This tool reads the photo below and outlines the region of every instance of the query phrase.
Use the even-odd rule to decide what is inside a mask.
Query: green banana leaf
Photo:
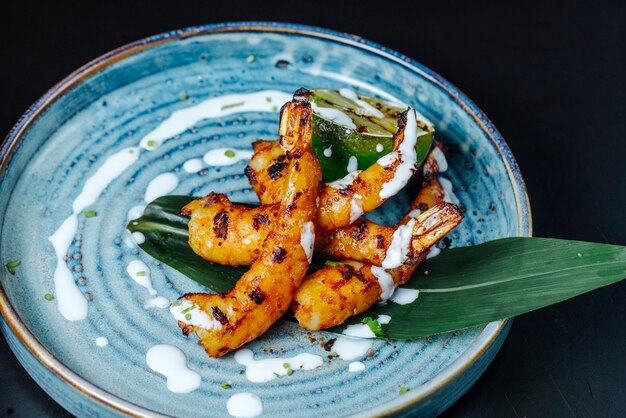
[[[518,237],[501,239],[474,246],[444,250],[439,256],[425,261],[402,288],[419,289],[419,296],[413,303],[402,305],[389,301],[384,305],[377,305],[362,314],[351,318],[343,325],[329,330],[339,333],[347,326],[383,314],[391,316],[389,324],[382,324],[383,338],[400,339],[411,339],[460,329],[511,317],[562,301],[592,290],[620,281],[626,276],[626,247],[613,245],[555,239]],[[180,208],[195,198],[186,196],[164,196],[149,204],[143,216],[127,225],[130,231],[143,233],[146,239],[140,247],[152,256],[215,292],[225,292],[231,288],[247,268],[224,266],[204,261],[188,247],[187,219],[178,215]]]

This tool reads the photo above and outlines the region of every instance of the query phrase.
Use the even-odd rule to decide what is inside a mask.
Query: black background
[[[214,2],[204,1],[87,2],[83,1],[50,2],[6,1],[0,7],[0,134],[6,133],[30,104],[61,78],[95,57],[133,40],[176,28],[225,21],[262,20],[304,23],[356,34],[411,56],[450,80],[476,102],[494,122],[511,147],[525,177],[533,209],[535,235],[613,243],[626,245],[626,2],[556,2],[550,5],[525,2],[517,4],[433,1],[402,4],[395,2],[322,2]],[[518,318],[499,355],[476,385],[443,415],[450,417],[626,417],[626,282],[621,283]],[[62,417],[69,416],[31,380],[0,337],[0,417]]]

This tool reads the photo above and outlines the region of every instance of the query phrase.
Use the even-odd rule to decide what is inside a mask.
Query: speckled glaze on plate
[[[215,191],[227,193],[235,201],[256,201],[243,174],[245,162],[192,174],[181,169],[185,161],[218,147],[250,148],[251,140],[276,137],[278,114],[251,112],[203,121],[151,152],[143,151],[137,161],[112,182],[92,207],[99,215],[90,219],[80,215],[78,232],[70,248],[67,261],[82,292],[89,298],[87,319],[69,323],[43,295],[53,292],[54,251],[47,238],[71,212],[71,205],[86,181],[106,157],[125,147],[133,146],[172,112],[211,97],[269,89],[291,92],[300,87],[351,87],[365,94],[390,95],[415,107],[435,123],[439,139],[451,147],[449,176],[466,211],[466,219],[453,236],[453,246],[466,245],[506,236],[526,236],[531,234],[530,210],[522,178],[509,149],[490,121],[471,101],[440,76],[407,57],[358,37],[321,29],[289,24],[261,23],[235,23],[199,27],[158,35],[123,47],[89,63],[59,83],[30,108],[7,137],[0,150],[0,217],[0,261],[22,260],[15,276],[0,271],[1,329],[18,358],[35,380],[60,404],[77,416],[227,416],[226,401],[234,392],[254,392],[263,399],[264,416],[332,416],[437,415],[469,388],[489,364],[505,337],[510,323],[506,321],[415,341],[375,343],[375,356],[365,359],[366,372],[349,374],[347,361],[326,359],[328,353],[293,324],[282,322],[249,346],[259,358],[310,352],[324,356],[325,366],[260,385],[246,381],[232,355],[217,360],[208,358],[193,337],[184,338],[167,310],[143,308],[148,292],[129,278],[125,270],[128,261],[140,258],[151,268],[154,288],[171,301],[186,292],[203,290],[197,285],[136,249],[123,244],[128,209],[141,202],[148,182],[160,173],[174,172],[180,181],[173,193],[200,195]],[[149,369],[144,356],[151,346],[164,343],[180,347],[189,359],[189,367],[203,376],[200,388],[188,394],[169,393],[163,377]],[[398,198],[373,215],[378,221],[393,222],[402,209]],[[99,348],[94,340],[103,335],[111,343]],[[220,382],[229,381],[234,389],[221,389]],[[402,384],[410,390],[399,396]]]

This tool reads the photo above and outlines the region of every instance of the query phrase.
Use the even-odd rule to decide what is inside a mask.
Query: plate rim
[[[353,34],[308,25],[280,22],[242,21],[199,25],[157,34],[123,45],[92,60],[71,73],[53,86],[27,109],[0,144],[0,177],[6,168],[12,153],[32,124],[52,103],[88,77],[118,61],[158,45],[193,37],[233,32],[248,33],[257,32],[307,36],[350,46],[370,52],[401,65],[425,78],[450,96],[478,125],[495,147],[504,164],[515,195],[519,225],[518,236],[532,236],[532,213],[526,187],[518,165],[510,149],[497,129],[482,110],[458,88],[437,73],[412,58],[374,42]],[[35,358],[65,383],[104,406],[129,416],[146,417],[163,417],[167,416],[128,401],[110,393],[77,374],[47,350],[21,319],[13,307],[0,282],[0,313],[13,333]],[[505,329],[510,319],[489,323],[461,354],[439,374],[425,384],[420,392],[410,391],[391,404],[381,405],[359,413],[354,416],[385,416],[405,411],[444,388],[471,367],[491,346]]]

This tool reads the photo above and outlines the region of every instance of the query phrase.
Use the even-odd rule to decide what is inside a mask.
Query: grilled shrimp
[[[350,259],[385,268],[394,268],[404,264],[410,265],[418,263],[421,259],[422,253],[426,251],[460,222],[462,216],[457,208],[449,203],[442,202],[415,217],[410,217],[405,222],[392,227],[381,226],[368,220],[362,219],[350,227],[342,228],[329,236],[319,245],[325,253],[335,259],[344,260]]]
[[[406,185],[417,169],[416,153],[415,149],[417,138],[417,124],[415,110],[409,109],[399,117],[398,130],[393,139],[394,146],[392,152],[382,157],[375,163],[363,171],[358,170],[350,173],[342,179],[324,185],[320,193],[319,211],[317,216],[319,236],[324,236],[333,231],[351,224],[363,214],[374,210]],[[245,173],[262,204],[270,204],[280,200],[280,184],[284,181],[282,173],[285,167],[284,154],[274,141],[259,141],[254,144],[255,152],[246,169]]]
[[[251,265],[260,255],[262,248],[262,243],[274,227],[281,202],[252,208],[231,203],[226,195],[213,192],[203,198],[195,200],[186,205],[179,213],[183,216],[189,216],[190,220],[188,224],[189,236],[189,245],[198,255],[209,261],[225,265]]]
[[[200,343],[211,357],[220,357],[263,334],[288,308],[295,292],[304,277],[312,256],[314,236],[314,224],[317,211],[316,201],[321,181],[321,170],[317,159],[311,149],[311,108],[305,96],[307,91],[298,91],[293,101],[282,106],[280,122],[281,145],[285,152],[287,165],[282,199],[276,209],[272,228],[263,243],[259,256],[249,270],[241,277],[232,290],[224,294],[193,293],[185,295],[171,306],[171,310],[186,335],[194,331],[200,339]],[[219,219],[218,229],[227,236],[231,220],[225,215]]]
[[[423,212],[416,219],[416,224],[424,226],[422,230],[426,233],[411,242],[415,264],[386,269],[353,261],[347,261],[325,267],[307,276],[294,296],[291,308],[301,327],[310,330],[326,329],[341,324],[348,318],[364,311],[375,303],[388,299],[395,289],[408,281],[419,263],[425,259],[431,246],[435,244],[440,238],[461,222],[463,215],[454,205],[443,202],[443,190],[436,176],[438,168],[435,159],[430,155],[425,164],[425,175],[422,181],[422,188],[413,202],[409,210],[399,225],[407,225],[413,218],[410,214],[417,209]],[[436,225],[434,229],[427,228],[423,223]],[[369,236],[370,245],[377,239]],[[433,222],[441,217],[445,222]]]
[[[251,265],[261,252],[261,244],[272,228],[274,215],[277,209],[288,161],[286,154],[275,141],[256,141],[255,154],[245,171],[263,206],[250,208],[232,203],[225,195],[211,194],[188,204],[181,211],[181,215],[190,216],[189,229],[189,245],[199,255],[209,261],[230,265]],[[318,209],[317,243],[334,231],[351,224],[364,213],[373,210],[404,187],[416,170],[415,142],[417,138],[415,112],[409,110],[400,117],[398,131],[394,137],[394,150],[363,171],[356,171],[338,181],[322,187]],[[394,234],[392,229],[387,229],[386,235]],[[349,258],[359,260],[357,254]],[[224,221],[230,221],[225,228]]]

